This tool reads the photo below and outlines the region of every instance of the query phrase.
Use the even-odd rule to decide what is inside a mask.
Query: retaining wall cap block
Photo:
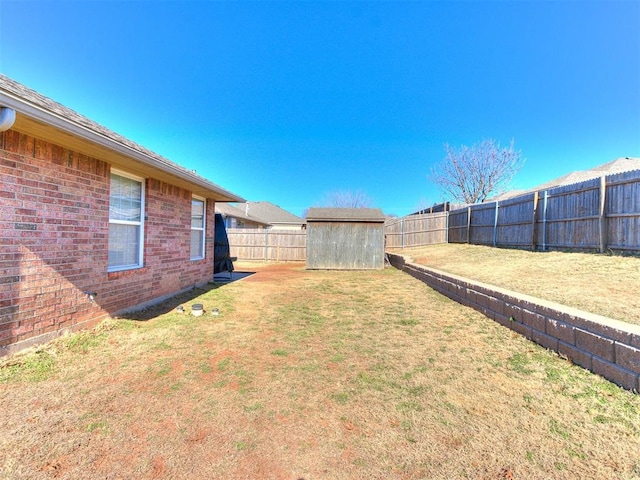
[[[517,303],[520,307],[526,310],[533,311],[537,310],[536,309],[536,304],[530,301],[519,298],[515,297],[517,298],[514,298],[513,303]]]
[[[502,299],[507,303],[520,306],[521,308],[524,304],[528,303],[517,297],[511,294],[502,294]]]
[[[634,334],[640,336],[640,325],[633,324],[576,309],[570,307],[566,307],[563,313],[563,320],[585,330],[591,331],[614,340],[625,343],[630,344],[631,340],[630,336]]]

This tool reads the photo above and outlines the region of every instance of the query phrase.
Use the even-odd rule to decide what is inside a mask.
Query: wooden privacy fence
[[[565,249],[603,252],[610,250],[640,253],[640,170],[601,177],[575,184],[527,194],[503,201],[471,205],[448,212],[448,243],[465,243],[537,250]]]
[[[535,242],[536,222],[535,217],[537,201],[537,193],[533,193],[500,202],[495,202],[472,205],[450,212],[449,217],[449,243],[466,243],[509,247],[514,248],[533,248]]]
[[[392,249],[443,243],[466,243],[535,250],[575,250],[604,252],[608,250],[640,253],[640,170],[601,177],[575,184],[527,194],[502,201],[470,205],[447,212],[427,213],[387,221],[384,226],[385,248]],[[306,230],[240,229],[229,228],[228,233],[231,255],[243,260],[306,261]]]
[[[298,230],[258,229],[234,228],[227,228],[227,235],[229,239],[230,255],[241,260],[288,261],[306,261],[306,230]]]
[[[385,225],[384,233],[385,235],[385,248],[401,248],[442,243],[447,243],[448,232],[447,221],[448,212],[439,212],[414,215],[388,221]]]
[[[502,201],[470,205],[444,213],[409,216],[388,223],[385,229],[388,248],[400,248],[441,243],[466,243],[535,250],[563,249],[604,252],[608,250],[640,253],[640,169],[601,177],[575,184],[527,194]],[[446,235],[442,233],[438,222],[445,222]]]

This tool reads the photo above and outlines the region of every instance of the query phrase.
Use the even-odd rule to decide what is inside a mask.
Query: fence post
[[[264,260],[267,261],[268,259],[268,238],[269,230],[267,229],[265,229],[265,239],[264,256]]]
[[[606,176],[602,175],[600,178],[600,191],[599,189],[600,197],[599,220],[599,249],[600,253],[604,253],[607,246],[606,215],[605,216],[606,200]]]
[[[543,197],[543,209],[542,232],[542,251],[547,251],[547,234],[546,236],[547,230],[547,209],[548,195],[548,191],[545,189]]]
[[[467,209],[467,244],[469,244],[471,235],[470,236],[471,220],[471,216],[472,210],[470,205]]]
[[[497,231],[498,221],[499,203],[500,202],[496,201],[495,210],[494,224],[493,235],[493,246],[496,247],[497,243]]]
[[[445,243],[448,244],[449,242],[449,211],[447,210],[445,210]]]
[[[404,224],[404,218],[402,218],[401,221],[401,248],[404,249],[405,245],[405,240],[404,235],[405,237]]]
[[[536,250],[537,235],[537,231],[536,224],[538,207],[539,199],[539,191],[534,192],[533,203],[532,227],[532,243],[531,250],[534,251]]]

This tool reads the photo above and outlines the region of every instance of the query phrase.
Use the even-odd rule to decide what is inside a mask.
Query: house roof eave
[[[221,202],[243,202],[243,198],[215,184],[191,171],[172,162],[108,130],[103,132],[66,117],[61,114],[29,101],[7,90],[1,90],[0,95],[0,105],[16,110],[16,121],[12,129],[26,134],[30,134],[65,147],[73,148],[82,153],[100,158],[117,167],[130,169],[135,173],[151,176],[189,190],[195,194]]]

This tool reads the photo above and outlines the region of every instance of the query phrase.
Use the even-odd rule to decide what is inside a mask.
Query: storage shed
[[[347,270],[384,269],[384,215],[380,209],[366,208],[310,208],[306,217],[307,225],[307,258],[306,265],[307,269],[326,269]]]

